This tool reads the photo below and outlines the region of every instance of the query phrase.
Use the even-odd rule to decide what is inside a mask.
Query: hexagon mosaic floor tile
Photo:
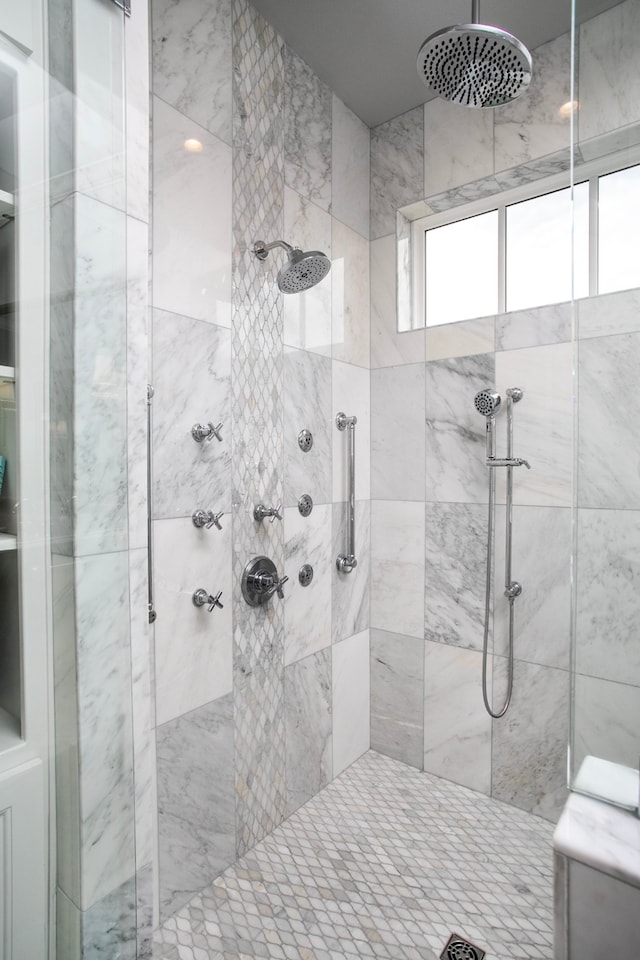
[[[550,960],[552,956],[552,825],[530,814],[370,751],[281,825],[178,912],[155,934],[154,955],[158,960],[240,960],[332,960],[336,958],[393,958],[399,960],[438,960],[453,931],[485,951],[487,960]]]

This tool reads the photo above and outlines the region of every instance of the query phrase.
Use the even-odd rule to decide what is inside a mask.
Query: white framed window
[[[411,225],[412,265],[412,309],[399,311],[399,332],[525,309],[640,286],[640,150],[634,148],[616,156],[581,166],[575,185],[569,186],[570,171],[415,221]]]

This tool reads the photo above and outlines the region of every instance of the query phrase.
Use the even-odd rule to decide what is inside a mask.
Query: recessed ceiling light
[[[191,138],[184,141],[184,147],[187,152],[196,153],[203,151],[203,146],[202,142],[195,138]]]
[[[559,115],[562,119],[567,119],[575,112],[579,111],[579,101],[576,100],[572,101],[568,101],[561,106],[558,111]]]

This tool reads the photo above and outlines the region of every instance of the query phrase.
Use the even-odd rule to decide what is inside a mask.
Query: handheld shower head
[[[328,273],[331,267],[331,262],[327,256],[320,251],[313,251],[305,252],[279,240],[266,245],[263,241],[255,241],[253,251],[257,258],[263,261],[267,257],[269,250],[277,246],[281,246],[287,251],[288,261],[279,271],[277,279],[278,286],[281,291],[288,294],[302,292],[318,284]]]
[[[501,403],[501,398],[499,394],[487,389],[479,391],[475,396],[474,403],[477,411],[482,415],[486,417],[492,417],[499,410]]]

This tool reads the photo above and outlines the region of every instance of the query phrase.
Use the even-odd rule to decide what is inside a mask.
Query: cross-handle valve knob
[[[219,601],[223,591],[219,591],[215,596],[211,595],[204,588],[200,588],[195,590],[192,596],[193,604],[197,607],[208,606],[208,610],[211,614],[216,607],[223,608],[224,605]]]
[[[210,510],[206,511],[201,509],[196,511],[192,515],[192,523],[198,528],[204,527],[209,530],[214,524],[219,531],[223,528],[220,523],[220,519],[224,516],[223,510],[216,514]]]
[[[283,588],[289,577],[285,575],[280,579],[274,563],[268,557],[260,556],[250,561],[245,568],[242,579],[241,588],[244,599],[250,606],[257,606],[267,603],[276,593],[280,599],[284,599],[284,592]]]
[[[220,433],[223,424],[221,421],[216,427],[210,420],[207,425],[199,424],[195,424],[192,428],[191,433],[193,438],[196,442],[201,443],[204,441],[210,442],[215,437],[220,443],[223,439]]]
[[[261,503],[254,508],[253,516],[256,521],[261,521],[268,517],[270,518],[270,523],[273,523],[276,518],[282,522],[281,505],[279,502],[276,507],[268,507]]]

